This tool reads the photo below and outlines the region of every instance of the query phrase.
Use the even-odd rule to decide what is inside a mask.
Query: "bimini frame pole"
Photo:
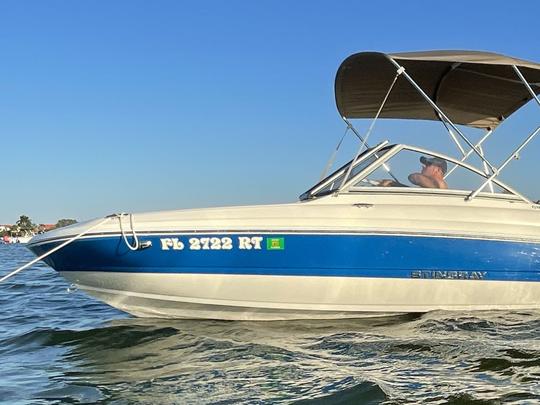
[[[504,162],[499,168],[494,170],[492,175],[476,190],[467,197],[469,201],[476,197],[481,191],[493,178],[497,177],[505,166],[513,159],[517,157],[519,153],[540,131],[540,125],[536,130],[531,133],[525,140]],[[516,65],[512,65],[514,70],[527,89],[540,107],[540,100],[536,94],[532,89],[529,84]],[[527,199],[528,203],[530,201]]]
[[[540,100],[536,94],[532,89],[529,84],[516,65],[512,65],[513,68],[520,79],[524,84],[533,97],[539,105],[540,107]]]
[[[448,127],[448,125],[444,119],[439,115],[439,118],[445,127],[450,137],[455,144],[459,151],[461,152],[462,156],[466,156],[466,153],[464,149],[454,133],[451,128]]]
[[[353,132],[363,145],[365,145],[366,148],[369,148],[368,144],[367,144],[365,139],[361,136],[357,130],[352,124],[346,117],[342,116],[342,119],[346,124],[348,128],[346,129],[350,129]]]
[[[339,191],[342,189],[349,177],[353,167],[358,159],[364,146],[368,147],[367,146],[367,141],[387,101],[389,96],[393,89],[396,82],[400,75],[404,72],[404,68],[398,69],[394,78],[385,96],[382,101],[377,113],[373,119],[367,132],[366,135],[348,169],[338,190]],[[389,167],[384,164],[382,166],[395,181],[399,183],[398,179],[391,173]],[[348,124],[356,135],[361,139],[362,139],[354,128],[346,118],[347,117],[342,117],[344,121]]]
[[[362,142],[357,154],[354,159],[341,185],[340,190],[344,184],[349,176],[353,166],[356,161],[360,155],[361,151],[364,146],[369,150],[369,146],[366,142],[367,138],[365,139],[360,135],[356,129],[352,124],[346,117],[342,116],[343,121],[346,123],[351,130],[359,139]],[[395,175],[394,176],[389,167],[383,162],[382,166],[389,175],[397,182],[400,182]],[[379,157],[376,152],[374,155],[378,158]]]
[[[335,160],[336,156],[343,141],[350,128],[348,125],[344,133],[335,148],[321,175],[319,181],[322,181],[326,176],[333,164]]]
[[[483,163],[484,172],[486,175],[490,175],[491,173],[488,167],[485,162],[481,162]],[[489,185],[490,191],[493,195],[494,192],[494,189],[493,184],[490,180]],[[483,155],[485,156],[482,146],[478,146],[478,148],[482,154]]]
[[[472,193],[466,198],[469,201],[476,197],[486,185],[499,175],[502,170],[511,160],[518,156],[519,152],[540,132],[540,125],[536,130],[532,132],[520,146],[509,156],[499,168],[494,170],[492,175],[476,190]],[[530,202],[530,200],[526,199],[527,202]]]
[[[416,89],[420,94],[435,110],[457,133],[467,144],[479,157],[483,161],[488,165],[491,170],[495,171],[496,169],[480,152],[473,144],[457,127],[444,113],[437,105],[423,90],[405,70],[405,68],[398,63],[391,57],[387,56],[389,61],[391,61],[398,70]]]
[[[493,133],[492,129],[488,130],[485,135],[475,144],[476,148],[481,148],[481,146],[486,139]],[[474,149],[469,149],[469,151],[459,160],[462,162],[466,161],[468,157],[472,154],[473,150]],[[455,165],[445,174],[444,178],[446,179],[446,178],[459,166]]]

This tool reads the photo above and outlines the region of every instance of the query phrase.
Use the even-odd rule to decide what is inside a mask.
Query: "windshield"
[[[309,190],[304,193],[300,196],[300,200],[308,199],[326,195],[338,190],[342,183],[353,160],[351,160],[321,181]],[[386,153],[392,146],[388,146],[378,150],[374,147],[367,150],[358,157],[348,177],[349,180],[358,174]]]
[[[356,182],[352,187],[401,187],[443,189],[463,190],[470,191],[481,186],[486,180],[484,176],[474,171],[431,154],[404,148],[391,157],[387,161]],[[483,192],[507,194],[507,190],[491,181],[484,189]]]

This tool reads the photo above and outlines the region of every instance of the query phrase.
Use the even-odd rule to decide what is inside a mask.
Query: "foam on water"
[[[538,403],[540,399],[540,312],[433,313],[365,320],[277,322],[237,322],[136,319],[70,289],[61,277],[42,263],[0,284],[0,401],[15,403],[194,403],[275,403],[392,404],[429,402],[437,404]],[[31,259],[33,255],[21,246],[0,245],[0,273],[4,274]]]

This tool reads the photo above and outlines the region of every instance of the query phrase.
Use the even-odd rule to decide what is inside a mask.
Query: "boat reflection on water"
[[[141,381],[148,377],[147,370],[156,370],[153,378],[164,378],[180,374],[215,369],[215,363],[221,363],[230,370],[236,361],[240,361],[242,368],[246,365],[243,360],[260,355],[267,361],[266,354],[278,361],[287,360],[287,355],[292,355],[307,342],[338,334],[362,334],[376,327],[398,327],[405,322],[418,319],[421,315],[407,314],[397,316],[350,320],[346,321],[332,320],[281,321],[267,322],[241,322],[198,320],[175,320],[136,318],[114,320],[106,327],[89,331],[73,332],[76,339],[65,342],[74,348],[69,355],[71,360],[85,360],[87,366],[99,366],[107,375],[107,379],[111,382]]]

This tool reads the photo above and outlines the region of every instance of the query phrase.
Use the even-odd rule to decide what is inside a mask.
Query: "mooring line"
[[[83,236],[92,230],[98,227],[113,218],[117,218],[118,214],[114,214],[104,218],[103,220],[80,233],[42,255],[34,259],[28,263],[17,269],[8,274],[0,279],[0,283],[4,281],[23,270],[41,260],[53,253],[57,251]]]
[[[134,223],[133,214],[121,213],[118,216],[119,223],[122,237],[126,245],[131,251],[135,251],[139,250],[141,246],[139,242],[139,240],[134,228]],[[131,245],[131,244],[128,240],[124,231],[122,221],[122,217],[125,215],[129,216],[131,231],[134,242],[134,245]]]

